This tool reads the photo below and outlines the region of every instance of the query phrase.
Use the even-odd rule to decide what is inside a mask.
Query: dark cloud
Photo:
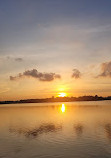
[[[111,77],[111,61],[107,62],[105,62],[101,64],[101,73],[97,76],[100,77]]]
[[[20,62],[24,60],[21,58],[15,58],[15,62],[16,61]]]
[[[16,80],[17,80],[24,77],[32,77],[38,79],[40,81],[53,81],[53,80],[58,78],[59,79],[62,77],[58,74],[52,73],[47,73],[43,72],[45,73],[39,72],[35,69],[32,70],[28,70],[22,73],[20,73],[16,76],[10,76],[10,80],[13,80],[11,81]]]
[[[7,56],[6,59],[9,60],[12,58],[9,56]]]
[[[19,57],[15,58],[11,56],[7,56],[6,59],[9,60],[14,60],[18,62],[24,61],[23,60],[23,58]]]
[[[81,72],[77,69],[73,69],[73,71],[72,78],[79,79],[81,76]]]
[[[15,81],[13,80],[17,80],[23,77],[23,74],[20,73],[16,76],[10,76],[10,80]]]

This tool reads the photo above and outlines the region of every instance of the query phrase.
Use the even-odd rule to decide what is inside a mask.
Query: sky
[[[67,93],[68,96],[97,95],[104,96],[111,96],[111,17],[111,0],[38,0],[0,0],[0,100],[15,100],[33,98],[42,98],[56,96],[62,92]]]

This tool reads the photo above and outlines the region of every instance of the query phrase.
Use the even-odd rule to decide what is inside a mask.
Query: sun
[[[61,92],[63,93],[59,93],[58,97],[66,97],[67,95],[68,94]]]

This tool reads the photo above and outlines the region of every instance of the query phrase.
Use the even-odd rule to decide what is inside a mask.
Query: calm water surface
[[[0,105],[0,158],[111,158],[111,101],[100,101],[98,102],[84,102],[62,103],[55,103],[33,104],[27,104],[5,105]]]

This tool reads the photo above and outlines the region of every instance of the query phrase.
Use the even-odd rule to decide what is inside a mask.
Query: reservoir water
[[[93,101],[91,102],[80,102],[58,103],[46,103],[20,104],[0,105],[0,158],[111,158],[111,101]]]

